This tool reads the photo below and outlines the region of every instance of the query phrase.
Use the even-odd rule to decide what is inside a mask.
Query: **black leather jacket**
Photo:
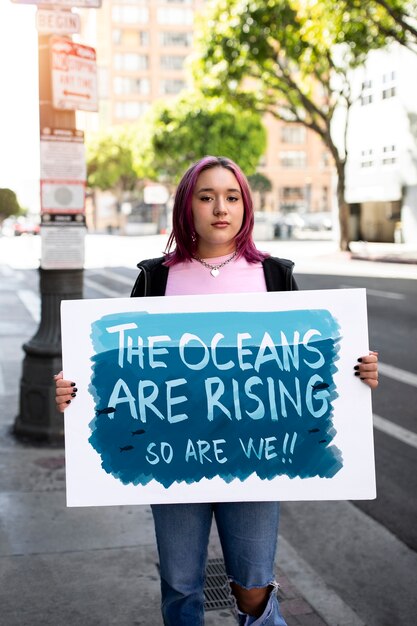
[[[141,270],[136,280],[131,293],[131,297],[156,296],[163,296],[165,293],[169,268],[163,265],[164,257],[145,260],[138,263],[137,267]],[[290,260],[273,257],[267,257],[262,263],[267,287],[267,291],[284,291],[299,290],[293,275],[294,263]]]

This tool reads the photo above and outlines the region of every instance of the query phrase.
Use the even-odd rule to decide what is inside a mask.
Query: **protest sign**
[[[365,289],[344,290],[70,301],[62,302],[62,323],[64,378],[77,381],[78,396],[65,412],[67,479],[67,502],[69,506],[174,502],[276,500],[356,499],[375,497],[375,484],[370,390],[353,374],[357,357],[368,352]]]

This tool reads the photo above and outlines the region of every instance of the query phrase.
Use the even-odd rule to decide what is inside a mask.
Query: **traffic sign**
[[[80,15],[66,10],[55,10],[39,9],[36,14],[36,23],[37,31],[41,34],[70,34],[79,33],[81,24]]]
[[[57,37],[51,37],[51,55],[53,108],[57,109],[70,110],[98,111],[97,81],[96,54],[94,48],[76,43],[68,39]]]

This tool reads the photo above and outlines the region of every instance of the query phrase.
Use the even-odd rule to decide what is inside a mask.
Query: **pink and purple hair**
[[[199,175],[205,170],[217,167],[221,167],[227,169],[233,173],[239,184],[241,190],[244,208],[244,214],[241,228],[236,237],[236,248],[238,256],[242,256],[249,262],[255,263],[263,260],[268,255],[256,249],[252,236],[254,220],[253,204],[249,185],[245,175],[236,163],[226,157],[206,156],[191,165],[182,178],[176,191],[173,209],[173,229],[169,237],[166,248],[166,258],[165,265],[170,266],[183,261],[191,261],[197,250],[197,242],[192,213],[192,198],[195,186]],[[169,252],[174,245],[174,250]]]

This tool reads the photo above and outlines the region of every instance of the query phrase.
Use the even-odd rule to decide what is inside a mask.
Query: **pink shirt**
[[[261,262],[249,263],[245,258],[241,257],[232,261],[220,269],[217,277],[212,276],[209,269],[194,259],[190,262],[182,262],[174,265],[169,268],[168,278],[165,295],[192,295],[249,292],[266,292],[266,284],[263,269]],[[219,257],[204,260],[211,265],[219,265],[231,255],[226,255]]]

